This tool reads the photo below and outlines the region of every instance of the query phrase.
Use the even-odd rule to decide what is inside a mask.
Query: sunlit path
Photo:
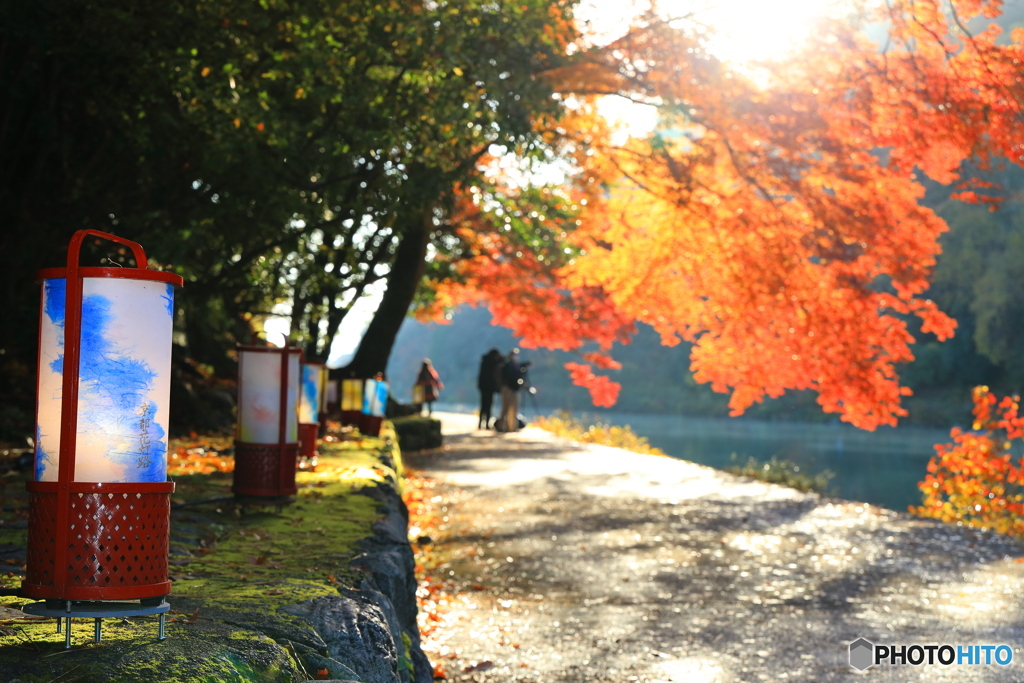
[[[1013,681],[1023,678],[1019,586],[1024,575],[1024,545],[1005,538],[945,526],[871,506],[829,499],[735,477],[690,463],[597,447],[580,449],[533,428],[510,436],[476,431],[470,417],[443,415],[447,449],[410,457],[411,465],[435,480],[434,511],[449,518],[430,542],[433,574],[450,582],[451,604],[437,612],[443,621],[427,640],[431,658],[443,665],[450,681],[673,681],[686,683],[769,680],[836,681],[849,679],[848,644],[861,636],[878,644],[1009,644],[1015,648],[1011,666],[888,666],[872,668],[873,680]]]

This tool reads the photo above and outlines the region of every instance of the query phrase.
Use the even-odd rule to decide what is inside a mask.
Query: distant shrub
[[[1017,536],[1024,536],[1024,458],[1013,456],[1014,441],[1019,445],[1024,435],[1024,419],[1018,415],[1020,398],[1016,396],[998,399],[984,385],[973,389],[974,421],[971,431],[965,432],[958,428],[951,429],[952,444],[935,445],[936,455],[928,462],[926,478],[918,485],[923,495],[923,505],[909,508],[913,514]]]
[[[772,483],[780,484],[805,492],[825,493],[828,483],[836,475],[828,469],[815,474],[810,473],[800,466],[788,460],[780,460],[773,455],[769,461],[763,462],[751,457],[747,461],[745,465],[726,468],[730,473]]]
[[[639,436],[627,425],[623,426],[611,425],[598,421],[589,424],[563,411],[552,416],[540,417],[535,420],[535,425],[558,436],[582,442],[615,447],[639,453],[665,456],[664,452],[650,445],[646,438]]]
[[[440,421],[434,418],[415,415],[404,417],[398,417],[390,419],[399,442],[400,451],[407,452],[437,448],[441,447],[443,440]]]

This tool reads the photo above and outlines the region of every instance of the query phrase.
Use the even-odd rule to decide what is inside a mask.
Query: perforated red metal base
[[[359,426],[362,416],[362,412],[358,410],[342,410],[340,413],[340,421],[343,426]]]
[[[298,426],[299,447],[298,454],[300,458],[312,459],[317,456],[317,439],[319,431],[319,424],[300,424]]]
[[[383,417],[365,414],[361,416],[359,427],[361,433],[367,436],[378,436],[383,422]]]
[[[68,545],[64,569],[56,566],[57,507],[58,487],[57,482],[28,482],[30,499],[26,577],[21,591],[26,597],[82,601],[93,600],[131,600],[164,596],[170,593],[171,584],[168,578],[170,495],[174,489],[174,483],[97,483],[71,482],[69,514],[66,520]]]
[[[299,444],[295,443],[281,445],[275,444],[259,444],[240,442],[235,442],[235,458],[234,481],[232,490],[237,496],[273,497],[294,495],[298,492],[295,479]]]

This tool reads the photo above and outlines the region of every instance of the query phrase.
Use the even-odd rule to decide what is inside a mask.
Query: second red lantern
[[[238,419],[235,446],[235,465],[233,491],[237,496],[265,498],[289,497],[297,493],[295,474],[299,446],[297,404],[299,391],[301,350],[297,348],[244,346],[239,348],[238,403]]]

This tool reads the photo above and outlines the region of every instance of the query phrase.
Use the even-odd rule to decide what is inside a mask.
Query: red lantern
[[[388,393],[388,384],[379,373],[375,379],[367,379],[364,383],[364,397],[360,427],[362,433],[369,436],[378,436],[385,416]]]
[[[339,389],[339,384],[338,380],[333,380],[329,379],[326,384],[325,397],[325,403],[324,412],[329,415],[333,415],[340,410]]]
[[[70,617],[95,617],[97,641],[100,636],[99,617],[161,614],[161,637],[171,584],[168,577],[170,497],[175,485],[166,479],[166,463],[174,287],[184,284],[180,276],[148,269],[144,249],[134,242],[98,231],[80,230],[70,240],[65,268],[44,269],[37,274],[42,284],[37,387],[37,416],[34,481],[29,482],[29,519],[26,576],[21,593],[46,602],[24,606],[27,613],[65,618],[66,646],[70,646]],[[130,247],[138,267],[134,268],[79,267],[80,244],[90,235]]]
[[[238,421],[235,445],[235,463],[233,491],[237,496],[269,499],[289,497],[297,493],[295,474],[299,444],[297,410],[301,352],[299,348],[243,346],[239,348],[238,401]]]
[[[360,426],[362,420],[364,400],[364,380],[355,378],[348,378],[341,381],[340,421],[342,425]]]
[[[317,457],[317,439],[319,432],[320,415],[325,411],[326,365],[318,362],[302,362],[302,376],[298,407],[300,468],[315,468]]]

